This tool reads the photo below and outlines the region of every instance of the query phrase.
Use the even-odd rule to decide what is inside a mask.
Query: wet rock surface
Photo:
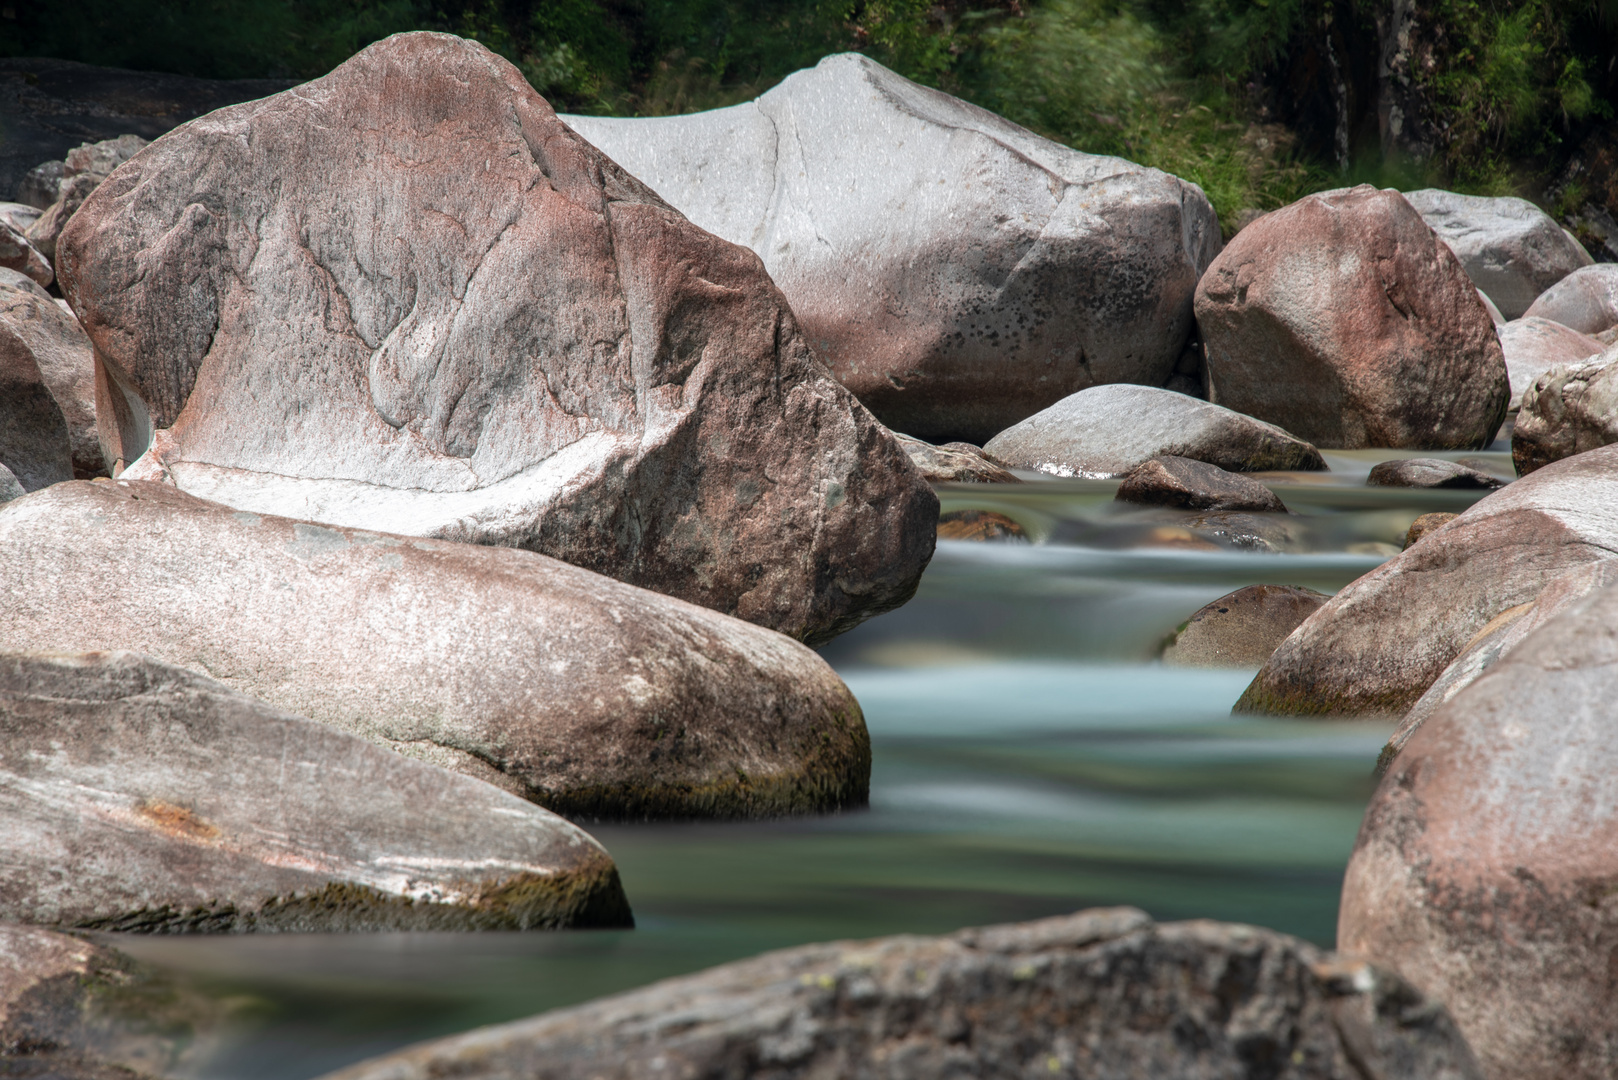
[[[1491,1078],[1519,1080],[1595,1080],[1618,1071],[1618,1025],[1613,1020],[1611,958],[1618,950],[1618,913],[1611,884],[1617,874],[1618,820],[1610,810],[1618,796],[1618,715],[1611,705],[1618,692],[1618,657],[1611,629],[1618,617],[1618,592],[1610,586],[1585,597],[1536,630],[1423,723],[1388,769],[1366,813],[1345,880],[1337,944],[1401,971],[1426,992],[1445,1001]]]
[[[1286,508],[1279,497],[1258,481],[1188,458],[1162,455],[1143,463],[1128,473],[1119,486],[1116,497],[1119,501],[1173,507],[1190,510],[1217,510],[1285,513]]]
[[[1524,394],[1511,441],[1513,463],[1519,475],[1525,475],[1552,462],[1618,441],[1618,346],[1584,360],[1554,367],[1540,375]]]
[[[1618,264],[1599,263],[1576,271],[1544,292],[1526,312],[1526,316],[1541,317],[1567,326],[1581,333],[1592,335],[1604,332],[1618,324]]]
[[[476,780],[424,763],[236,693],[212,679],[132,653],[0,653],[0,856],[9,870],[0,884],[0,920],[57,926],[143,932],[507,929],[633,925],[612,858],[582,830],[555,815]]]
[[[1618,447],[1606,447],[1556,462],[1482,499],[1459,517],[1346,587],[1279,647],[1237,703],[1237,711],[1311,715],[1357,715],[1402,716],[1487,623],[1501,612],[1532,600],[1547,583],[1574,568],[1618,556]]]
[[[938,530],[938,538],[944,540],[992,541],[1026,541],[1028,537],[1023,527],[1007,515],[993,511],[961,510],[941,515]]]
[[[66,424],[72,476],[82,479],[108,474],[97,429],[94,355],[90,341],[77,321],[43,290],[0,275],[0,353],[30,356]]]
[[[1326,448],[1474,449],[1489,445],[1505,416],[1510,386],[1501,348],[1485,309],[1460,264],[1401,195],[1365,186],[1313,195],[1265,216],[1243,230],[1213,263],[1198,285],[1195,310],[1206,350],[1210,401],[1282,427],[1300,438]]]
[[[1433,512],[1418,516],[1408,528],[1403,543],[1403,548],[1409,548],[1430,533],[1458,517],[1458,513],[1448,512]]]
[[[1577,362],[1602,352],[1605,346],[1599,340],[1556,322],[1536,316],[1518,319],[1500,328],[1499,333],[1511,383],[1512,393],[1510,408],[1513,412],[1520,407],[1522,395],[1540,375],[1556,365]]]
[[[918,85],[862,56],[844,53],[795,74],[753,102],[691,116],[639,119],[568,116],[567,123],[703,228],[757,251],[832,372],[888,426],[924,439],[982,441],[1074,392],[1100,383],[1127,382],[1162,386],[1171,377],[1193,327],[1190,299],[1197,280],[1219,248],[1219,229],[1211,206],[1197,185],[1115,158],[1078,153],[951,96]]]
[[[64,483],[4,505],[0,525],[0,649],[131,649],[214,676],[238,692],[489,782],[562,813],[592,817],[743,817],[823,811],[865,804],[869,780],[869,741],[858,704],[830,667],[809,649],[782,635],[528,552],[333,528],[229,509],[155,483],[102,481]]]
[[[895,433],[895,438],[907,454],[921,476],[930,483],[1021,483],[1022,479],[983,456],[981,448],[960,442],[936,446],[909,436]]]
[[[296,91],[222,110],[177,129],[133,158],[91,196],[63,233],[57,269],[114,390],[113,460],[130,461],[130,478],[158,479],[247,511],[531,550],[819,642],[909,598],[931,553],[938,502],[888,432],[822,367],[757,257],[696,227],[567,128],[510,64],[476,43],[436,33],[389,37]]]
[[[1518,319],[1544,291],[1574,271],[1594,262],[1584,248],[1545,212],[1524,198],[1464,195],[1436,188],[1405,192],[1404,197],[1455,254],[1471,280],[1490,297],[1507,319]]]
[[[997,435],[984,446],[985,452],[1010,466],[1035,470],[1058,476],[1103,478],[1124,475],[1151,458],[1167,455],[1203,461],[1229,471],[1324,470],[1325,464],[1315,447],[1270,424],[1173,391],[1144,386],[1112,385],[1079,391]]]
[[[1294,938],[1252,927],[1206,922],[1156,924],[1134,909],[1099,909],[1036,922],[973,929],[938,938],[907,936],[809,946],[761,956],[586,1005],[419,1046],[332,1074],[329,1080],[398,1080],[524,1076],[540,1080],[669,1076],[880,1077],[902,1080],[954,1076],[1005,1078],[1039,1075],[1207,1078],[1264,1074],[1277,1080],[1358,1080],[1370,1073],[1391,1080],[1470,1080],[1480,1073],[1444,1010],[1384,971],[1332,957]]]
[[[1162,661],[1173,666],[1250,668],[1261,667],[1285,638],[1330,598],[1327,594],[1296,586],[1260,584],[1241,588],[1198,609],[1165,646]]]
[[[1443,459],[1421,458],[1407,458],[1381,462],[1371,468],[1367,478],[1368,485],[1379,486],[1440,489],[1496,489],[1505,485],[1505,481],[1481,470]]]

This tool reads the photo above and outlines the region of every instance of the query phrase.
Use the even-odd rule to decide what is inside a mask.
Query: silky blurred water
[[[1292,548],[1282,553],[1188,548],[1175,539],[1180,524],[1111,503],[1115,483],[1092,481],[947,486],[943,509],[992,509],[1015,519],[1037,543],[943,542],[913,602],[838,639],[823,650],[861,702],[872,735],[874,759],[870,810],[820,818],[755,824],[593,826],[617,860],[639,924],[634,931],[513,934],[405,934],[113,939],[118,946],[230,1001],[237,1020],[224,1037],[190,1062],[182,1075],[205,1078],[300,1080],[409,1042],[562,1006],[770,949],[832,938],[949,931],[967,925],[1047,916],[1093,905],[1134,904],[1162,919],[1205,917],[1266,925],[1331,945],[1340,883],[1387,727],[1375,724],[1273,721],[1229,714],[1253,672],[1168,669],[1153,660],[1164,638],[1201,605],[1245,584],[1267,582],[1334,591],[1389,557],[1418,513],[1466,508],[1484,492],[1411,492],[1363,486],[1369,466],[1396,453],[1328,454],[1332,473],[1264,475],[1291,509]],[[1500,454],[1432,455],[1468,459],[1509,478],[1509,457]]]

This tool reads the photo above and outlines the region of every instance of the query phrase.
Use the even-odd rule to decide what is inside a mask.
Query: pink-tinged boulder
[[[63,163],[56,198],[27,229],[26,238],[48,259],[55,259],[59,236],[68,222],[88,198],[121,164],[147,145],[147,140],[135,134],[125,134],[114,139],[82,144],[69,152]]]
[[[4,466],[24,491],[33,491],[74,477],[69,426],[27,338],[0,317],[0,466]],[[0,302],[21,294],[21,290],[0,287]]]
[[[0,919],[62,927],[141,932],[311,931],[411,929],[504,929],[633,925],[616,870],[606,851],[576,825],[477,780],[397,754],[356,737],[233,692],[212,679],[130,652],[81,653],[0,653],[0,857],[7,871],[0,883]]]
[[[119,167],[70,220],[57,255],[64,290],[93,340],[104,376],[109,460],[129,463],[129,477],[152,479],[252,512],[537,551],[809,640],[822,640],[909,598],[932,551],[938,501],[891,436],[821,365],[756,255],[699,229],[565,126],[511,65],[473,41],[415,32],[374,44],[323,78],[282,94],[220,110],[175,129]]]
[[[1595,356],[1554,367],[1540,374],[1524,393],[1511,440],[1513,463],[1520,476],[1558,460],[1618,441],[1618,345]]]
[[[72,476],[85,479],[108,473],[97,431],[94,353],[90,341],[74,317],[34,283],[0,275],[0,337],[6,340],[0,349],[26,351],[32,358],[67,427]]]
[[[1526,316],[1541,317],[1560,323],[1584,334],[1595,335],[1618,326],[1618,264],[1599,263],[1577,270],[1546,290],[1527,310]]]
[[[1504,418],[1510,393],[1507,369],[1490,318],[1459,262],[1399,193],[1362,186],[1310,196],[1260,219],[1239,233],[1199,281],[1195,311],[1205,347],[1210,401],[1278,426],[1322,448],[1474,449],[1489,445]]]
[[[1515,320],[1500,327],[1498,332],[1507,366],[1511,387],[1510,411],[1516,411],[1520,407],[1522,396],[1540,375],[1558,365],[1575,363],[1602,352],[1605,347],[1598,340],[1552,320],[1534,316]]]
[[[66,482],[3,505],[0,519],[0,650],[132,650],[209,675],[242,694],[484,780],[563,814],[602,817],[748,817],[826,811],[866,803],[871,752],[863,718],[851,693],[818,654],[784,635],[526,551],[329,527],[230,509],[149,481]]]
[[[28,240],[25,235],[8,221],[0,219],[0,268],[16,271],[23,274],[44,288],[54,281],[54,272],[46,259]]]
[[[1555,463],[1484,498],[1455,519],[1430,532],[1394,558],[1342,589],[1280,645],[1235,706],[1240,711],[1314,715],[1404,715],[1484,626],[1505,610],[1530,601],[1551,581],[1576,567],[1618,556],[1618,446],[1609,446]]]
[[[1448,1007],[1492,1080],[1607,1080],[1618,1073],[1618,890],[1618,638],[1618,590],[1608,587],[1586,596],[1540,627],[1422,724],[1387,771],[1368,809],[1345,877],[1337,946],[1391,967]]]
[[[752,102],[693,115],[657,118],[565,117],[568,124],[702,227],[758,253],[836,377],[888,426],[932,442],[965,439],[977,444],[1076,391],[1104,383],[1167,384],[1194,328],[1190,296],[1220,244],[1217,217],[1200,187],[1123,159],[1075,152],[948,94],[918,85],[860,54],[841,54],[792,75]]]
[[[1185,1080],[1481,1080],[1475,1060],[1440,1003],[1421,998],[1403,979],[1357,959],[1332,956],[1290,936],[1249,926],[1202,921],[1155,924],[1140,910],[1094,909],[1028,923],[973,928],[937,938],[912,935],[811,945],[762,955],[583,1005],[423,1044],[333,1073],[326,1080],[641,1080],[648,1077],[901,1080],[1067,1078]]]

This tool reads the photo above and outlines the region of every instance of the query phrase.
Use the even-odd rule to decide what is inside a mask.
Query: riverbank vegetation
[[[1554,182],[1582,139],[1611,122],[1618,97],[1618,0],[1352,0],[602,0],[81,0],[75,19],[55,17],[45,5],[6,7],[0,26],[0,54],[53,56],[100,64],[216,77],[316,77],[382,35],[406,29],[442,29],[475,38],[510,59],[560,109],[622,115],[666,115],[745,101],[829,52],[859,50],[916,80],[957,94],[1076,148],[1120,155],[1194,179],[1206,189],[1228,230],[1250,214],[1284,204],[1308,192],[1362,179],[1404,187],[1436,184],[1481,194],[1521,193],[1550,204],[1579,201],[1580,191]]]

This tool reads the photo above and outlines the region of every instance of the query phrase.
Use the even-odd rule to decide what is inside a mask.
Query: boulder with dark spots
[[[1326,595],[1303,587],[1261,584],[1244,587],[1212,602],[1197,611],[1166,643],[1162,656],[1163,662],[1174,666],[1252,668],[1260,667],[1291,632],[1330,598]]]
[[[1461,515],[1341,590],[1278,648],[1237,703],[1237,711],[1330,716],[1373,715],[1398,719],[1408,710],[1485,625],[1503,611],[1532,600],[1546,584],[1574,568],[1618,556],[1618,445],[1559,461],[1483,498]]]
[[[63,232],[57,261],[63,289],[94,343],[107,397],[102,429],[132,479],[155,479],[250,512],[536,551],[815,642],[908,600],[933,549],[938,500],[891,436],[822,366],[757,256],[696,227],[564,125],[512,65],[473,41],[415,32],[385,39],[297,90],[221,110],[179,127],[126,162],[91,195]]]
[[[781,634],[525,551],[314,525],[204,502],[161,483],[98,481],[61,483],[4,505],[0,524],[0,649],[131,649],[214,676],[232,689],[405,753],[467,773],[564,814],[590,817],[748,817],[825,811],[865,804],[869,784],[870,744],[858,704],[830,667],[812,650]]]
[[[8,870],[0,884],[0,921],[138,932],[510,929],[633,925],[613,861],[591,837],[562,818],[477,780],[409,758],[234,692],[216,681],[133,653],[0,653],[0,856]]]
[[[1197,319],[1206,352],[1210,400],[1280,427],[1323,448],[1472,449],[1489,445],[1503,421],[1509,398],[1509,381],[1499,341],[1476,290],[1454,256],[1399,193],[1365,186],[1315,194],[1265,216],[1238,234],[1201,279],[1196,294]]]
[[[575,130],[705,229],[757,252],[833,373],[888,426],[930,441],[983,440],[1074,392],[1101,383],[1128,382],[1163,386],[1172,376],[1193,328],[1191,297],[1199,276],[1219,249],[1219,227],[1211,205],[1196,184],[1121,159],[1076,152],[947,94],[921,86],[858,54],[842,54],[790,76],[753,102],[694,115],[660,118],[566,117]]]
[[[31,356],[49,393],[59,409],[67,429],[72,475],[83,480],[108,473],[97,431],[94,353],[88,338],[74,317],[34,283],[0,275],[0,352],[18,350]]]
[[[1610,585],[1588,594],[1536,629],[1421,724],[1389,767],[1368,807],[1345,877],[1337,946],[1397,970],[1425,992],[1446,1003],[1491,1080],[1604,1080],[1618,1074],[1618,1013],[1614,1000],[1613,960],[1618,951],[1618,729],[1618,638],[1618,589]]]
[[[1029,538],[1023,526],[1005,514],[992,511],[968,510],[954,511],[941,515],[937,536],[942,540],[992,541],[1025,541]]]
[[[1574,363],[1558,365],[1541,374],[1524,393],[1511,441],[1513,463],[1519,475],[1527,474],[1550,463],[1618,441],[1618,345],[1597,355]]]
[[[1576,271],[1545,291],[1526,312],[1526,316],[1546,318],[1588,335],[1594,335],[1618,326],[1618,264],[1598,263]]]
[[[966,443],[957,442],[936,446],[909,436],[895,433],[895,437],[923,478],[932,483],[1022,483],[1021,479],[983,456],[981,449]]]
[[[1286,506],[1270,489],[1257,481],[1190,458],[1166,455],[1150,459],[1129,472],[1119,486],[1116,496],[1117,501],[1166,506],[1191,510],[1252,511],[1286,513]]]
[[[1498,330],[1511,384],[1510,412],[1519,410],[1522,396],[1538,377],[1554,366],[1577,362],[1603,351],[1604,345],[1596,339],[1557,322],[1536,316],[1520,318],[1506,324]]]
[[[1474,1059],[1440,1004],[1424,999],[1400,978],[1361,962],[1333,957],[1297,939],[1259,928],[1203,921],[1155,925],[1142,912],[1127,908],[1094,910],[1035,922],[972,929],[941,937],[904,936],[803,946],[741,961],[580,1006],[420,1045],[333,1073],[327,1080],[418,1080],[451,1076],[472,1080],[521,1076],[535,1080],[639,1080],[646,1077],[847,1077],[919,1080],[952,1077],[1010,1080],[1036,1076],[1217,1078],[1262,1076],[1275,1080],[1480,1080]]]
[[[44,256],[30,243],[25,234],[8,220],[0,219],[0,268],[17,271],[43,287],[49,286],[54,280],[54,271]]]
[[[1367,485],[1432,489],[1498,489],[1506,482],[1486,472],[1453,461],[1431,458],[1405,458],[1381,462],[1371,468],[1367,478]]]
[[[1229,471],[1320,470],[1327,468],[1317,449],[1277,427],[1189,396],[1149,386],[1109,385],[1075,393],[997,435],[984,446],[985,452],[1005,464],[1065,477],[1105,478],[1125,475],[1148,459],[1168,455],[1203,461]]]
[[[189,1075],[207,1060],[208,1049],[233,1017],[230,1003],[176,980],[109,947],[44,928],[0,923],[0,1075],[15,1080],[143,1080],[155,1076]]]
[[[1506,319],[1518,319],[1543,292],[1574,271],[1593,262],[1590,254],[1551,217],[1530,201],[1515,197],[1492,197],[1465,195],[1440,189],[1422,189],[1403,195],[1453,252],[1474,284],[1496,304]]]
[[[1417,517],[1408,528],[1402,544],[1403,548],[1409,548],[1427,535],[1458,517],[1458,513],[1448,512],[1431,512]]]

